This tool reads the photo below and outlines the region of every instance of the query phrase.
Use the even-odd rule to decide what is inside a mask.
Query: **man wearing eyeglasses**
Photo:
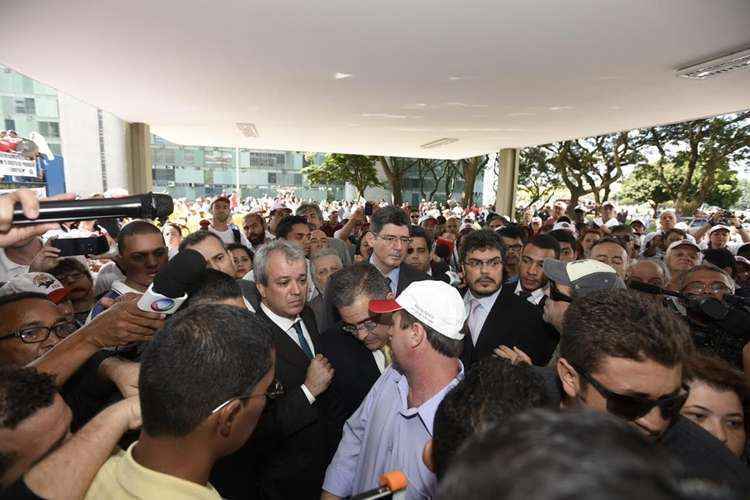
[[[467,288],[463,295],[467,318],[466,326],[468,331],[464,338],[462,361],[468,367],[483,358],[492,355],[495,349],[501,346],[520,349],[528,355],[534,364],[543,365],[548,362],[557,344],[558,333],[543,321],[540,309],[514,293],[514,286],[503,284],[503,260],[505,256],[505,248],[502,244],[498,235],[490,230],[480,230],[467,235],[463,240],[460,257],[464,278]]]
[[[399,295],[411,282],[429,279],[427,275],[404,263],[410,242],[409,220],[402,209],[392,206],[387,206],[377,211],[372,217],[370,229],[366,236],[368,243],[373,250],[369,262],[374,265],[389,282],[389,287],[394,294]]]
[[[745,367],[743,361],[743,351],[747,343],[747,332],[748,324],[742,317],[750,319],[750,315],[742,311],[740,307],[735,309],[727,303],[728,297],[733,296],[735,291],[735,283],[726,272],[711,264],[706,263],[696,266],[685,272],[678,283],[678,289],[684,296],[680,301],[691,329],[696,346],[700,349],[721,357],[738,369],[747,371],[749,367]],[[718,310],[723,312],[724,318],[712,317],[710,310]]]
[[[679,411],[687,398],[689,390],[682,380],[684,362],[694,350],[687,326],[663,306],[631,290],[603,290],[572,302],[565,316],[560,346],[560,357],[553,371],[542,367],[537,371],[547,379],[549,395],[563,408],[574,409],[583,407],[596,411],[607,412],[625,420],[646,436],[666,449],[683,467],[682,474],[688,478],[699,478],[736,486],[747,485],[747,471],[723,444],[680,415]]]
[[[371,264],[363,262],[352,265],[337,272],[331,278],[327,289],[330,302],[336,309],[341,317],[341,321],[326,331],[321,337],[320,345],[321,353],[328,359],[336,374],[326,394],[327,398],[333,401],[332,408],[333,427],[337,434],[333,441],[338,442],[343,424],[356,410],[375,382],[390,364],[391,358],[390,350],[387,346],[389,328],[378,315],[372,314],[369,310],[370,300],[383,300],[393,295],[381,273]]]
[[[140,376],[140,396],[143,427],[138,441],[114,455],[101,467],[86,495],[86,499],[169,498],[221,499],[220,495],[208,481],[216,460],[237,451],[253,433],[268,400],[278,398],[282,390],[274,381],[275,375],[273,345],[269,327],[249,311],[229,305],[206,304],[191,307],[174,315],[143,352]]]
[[[503,265],[505,283],[514,283],[518,280],[519,272],[520,255],[523,248],[523,234],[517,225],[509,225],[496,231],[506,249]]]

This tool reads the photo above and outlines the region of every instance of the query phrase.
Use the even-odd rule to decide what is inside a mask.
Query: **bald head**
[[[663,267],[655,261],[649,260],[640,260],[634,262],[628,267],[627,274],[628,281],[636,281],[662,287],[666,286],[666,276]]]

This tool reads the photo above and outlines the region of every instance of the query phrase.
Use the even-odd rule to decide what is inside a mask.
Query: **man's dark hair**
[[[641,361],[649,359],[668,367],[683,363],[693,350],[690,332],[686,324],[662,305],[633,290],[606,290],[597,291],[573,301],[564,316],[563,332],[560,342],[560,356],[572,364],[590,373],[596,371],[605,357],[615,357]]]
[[[409,236],[412,238],[421,238],[425,239],[428,251],[432,248],[432,241],[429,237],[426,232],[422,227],[414,225],[409,225]]]
[[[442,478],[454,455],[464,442],[472,435],[504,422],[511,417],[530,408],[549,406],[551,402],[545,390],[544,381],[531,366],[524,364],[513,365],[510,361],[503,359],[485,358],[468,370],[464,379],[446,395],[436,411],[433,427],[433,457],[438,479]]]
[[[152,223],[144,220],[134,220],[122,227],[117,237],[118,252],[122,256],[126,247],[126,238],[137,235],[146,234],[159,234],[162,238],[163,242],[163,236],[159,228]]]
[[[412,315],[407,310],[402,310],[401,321],[400,328],[405,329],[410,327],[415,323],[420,323],[426,331],[426,336],[433,349],[445,356],[451,358],[459,358],[463,349],[463,340],[454,339],[444,336]]]
[[[241,250],[245,251],[245,252],[250,259],[252,261],[254,257],[254,253],[246,246],[239,243],[232,243],[226,246],[227,251],[232,252],[230,251],[237,250]]]
[[[234,306],[211,304],[199,304],[173,315],[148,344],[142,355],[139,382],[143,429],[151,436],[181,437],[190,433],[218,406],[228,400],[248,393],[271,368],[272,333],[268,324],[248,311]]]
[[[243,217],[243,220],[248,218],[251,217],[255,217],[257,218],[264,229],[266,228],[266,222],[264,218],[260,213],[256,212],[252,212],[247,214]]]
[[[674,484],[674,470],[671,460],[650,443],[634,429],[610,415],[588,411],[560,412],[543,409],[533,409],[516,416],[507,422],[475,437],[456,455],[446,475],[439,485],[436,500],[463,500],[483,498],[506,500],[629,500],[633,498],[646,498],[653,500],[680,498]]]
[[[737,249],[737,256],[741,256],[750,259],[750,243],[746,243],[742,245]]]
[[[577,242],[575,237],[572,232],[564,229],[556,229],[558,230],[553,230],[547,233],[545,233],[559,242],[557,243],[569,243],[574,250],[577,248]]]
[[[498,236],[508,238],[515,239],[517,238],[523,241],[525,235],[521,228],[516,224],[511,224],[497,230],[496,232]]]
[[[463,237],[459,249],[459,255],[461,263],[463,264],[468,254],[476,250],[495,249],[499,250],[503,261],[505,263],[506,249],[501,240],[499,235],[491,230],[487,229],[482,229],[470,233]]]
[[[23,421],[42,409],[52,405],[56,391],[56,387],[53,379],[50,375],[38,372],[34,368],[11,367],[5,366],[0,368],[0,428],[13,430]],[[0,450],[0,479],[11,468],[16,458],[14,454]]]
[[[240,286],[235,278],[221,271],[206,268],[200,283],[197,288],[190,293],[188,300],[183,306],[184,309],[197,304],[215,303],[226,300],[241,298],[243,297]]]
[[[616,233],[625,233],[629,235],[633,235],[633,230],[631,226],[626,224],[619,224],[621,225],[617,225],[610,228],[611,233],[615,234]]]
[[[593,253],[593,249],[597,246],[608,243],[617,245],[621,248],[627,253],[628,249],[622,241],[617,238],[611,237],[606,237],[608,238],[603,238],[595,242],[590,248],[590,252]]]
[[[49,297],[45,294],[33,292],[19,292],[0,297],[0,308],[5,306],[22,300],[29,299],[39,299],[46,300],[50,301]]]
[[[59,279],[59,276],[73,272],[79,272],[84,275],[93,282],[91,274],[87,266],[77,259],[75,258],[69,257],[60,259],[55,267],[49,270],[48,273]]]
[[[307,226],[308,224],[306,217],[298,215],[291,215],[285,217],[281,219],[276,228],[276,234],[277,238],[287,239],[288,234],[292,232],[293,226],[300,224]]]
[[[373,234],[378,235],[386,224],[391,224],[398,226],[410,226],[410,220],[403,210],[397,207],[389,205],[378,210],[374,213],[371,219],[370,230]]]
[[[527,246],[532,245],[540,249],[553,250],[554,252],[554,258],[559,260],[560,254],[560,246],[557,239],[547,234],[540,234],[533,236],[524,246],[524,250]]]
[[[217,235],[210,231],[205,229],[201,229],[190,234],[184,238],[181,242],[179,246],[179,251],[183,251],[187,248],[192,247],[199,244],[207,238],[212,237],[219,241],[222,247],[226,248],[226,246],[222,239]]]
[[[338,308],[350,306],[359,296],[363,294],[372,300],[381,300],[386,298],[387,294],[391,291],[385,277],[378,271],[376,267],[367,262],[359,262],[344,268],[334,273],[330,278],[326,288],[325,295],[334,307]]]
[[[736,277],[737,270],[736,261],[734,256],[731,251],[726,248],[714,249],[710,248],[703,250],[703,262],[712,264],[724,270],[730,267],[732,277]]]

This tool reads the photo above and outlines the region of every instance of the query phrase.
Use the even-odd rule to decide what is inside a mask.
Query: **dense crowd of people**
[[[407,476],[407,499],[506,499],[747,498],[750,493],[748,430],[750,403],[750,235],[733,213],[706,214],[706,224],[681,229],[674,210],[662,211],[654,228],[644,219],[629,219],[611,203],[570,207],[562,200],[517,219],[486,208],[424,202],[417,207],[381,203],[303,202],[290,195],[245,201],[232,196],[178,202],[168,221],[102,219],[61,224],[13,225],[13,207],[19,203],[28,218],[37,217],[39,202],[34,192],[19,190],[0,198],[0,498],[334,499],[351,497],[379,487],[382,474],[396,470]],[[60,256],[56,238],[105,236],[111,251],[100,255]],[[149,293],[183,302],[172,315],[142,304]],[[168,288],[185,295],[158,295]]]

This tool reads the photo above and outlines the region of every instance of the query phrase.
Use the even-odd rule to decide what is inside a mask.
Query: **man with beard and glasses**
[[[255,249],[261,245],[266,241],[266,224],[260,213],[251,213],[246,215],[243,220],[243,228],[245,236],[250,244],[251,248]]]
[[[527,354],[535,365],[543,365],[547,363],[555,349],[559,336],[554,328],[544,322],[542,318],[541,309],[515,294],[513,286],[503,284],[503,260],[505,256],[505,249],[496,233],[488,230],[479,230],[468,235],[464,238],[460,253],[464,279],[468,289],[464,292],[464,302],[468,318],[466,325],[468,332],[464,338],[464,351],[462,359],[467,368],[480,359],[493,354],[495,349],[504,346],[510,349],[519,349]]]
[[[516,225],[509,225],[497,230],[498,235],[505,248],[505,259],[503,263],[505,276],[505,283],[514,284],[517,282],[519,274],[520,255],[523,248],[523,239],[524,235],[520,228]]]
[[[686,478],[699,478],[741,489],[747,487],[748,471],[720,442],[688,420],[678,415],[690,391],[683,381],[683,365],[694,350],[687,325],[664,307],[631,290],[606,290],[594,292],[572,303],[565,315],[560,347],[560,355],[555,368],[537,368],[546,379],[549,392],[562,409],[584,408],[612,414],[626,421],[645,436],[665,449],[682,465],[682,475]]]
[[[250,243],[244,234],[231,221],[231,204],[229,198],[222,196],[215,199],[210,206],[210,211],[212,216],[210,225],[208,226],[208,230],[216,235],[227,245],[233,243],[241,244],[250,248]]]

